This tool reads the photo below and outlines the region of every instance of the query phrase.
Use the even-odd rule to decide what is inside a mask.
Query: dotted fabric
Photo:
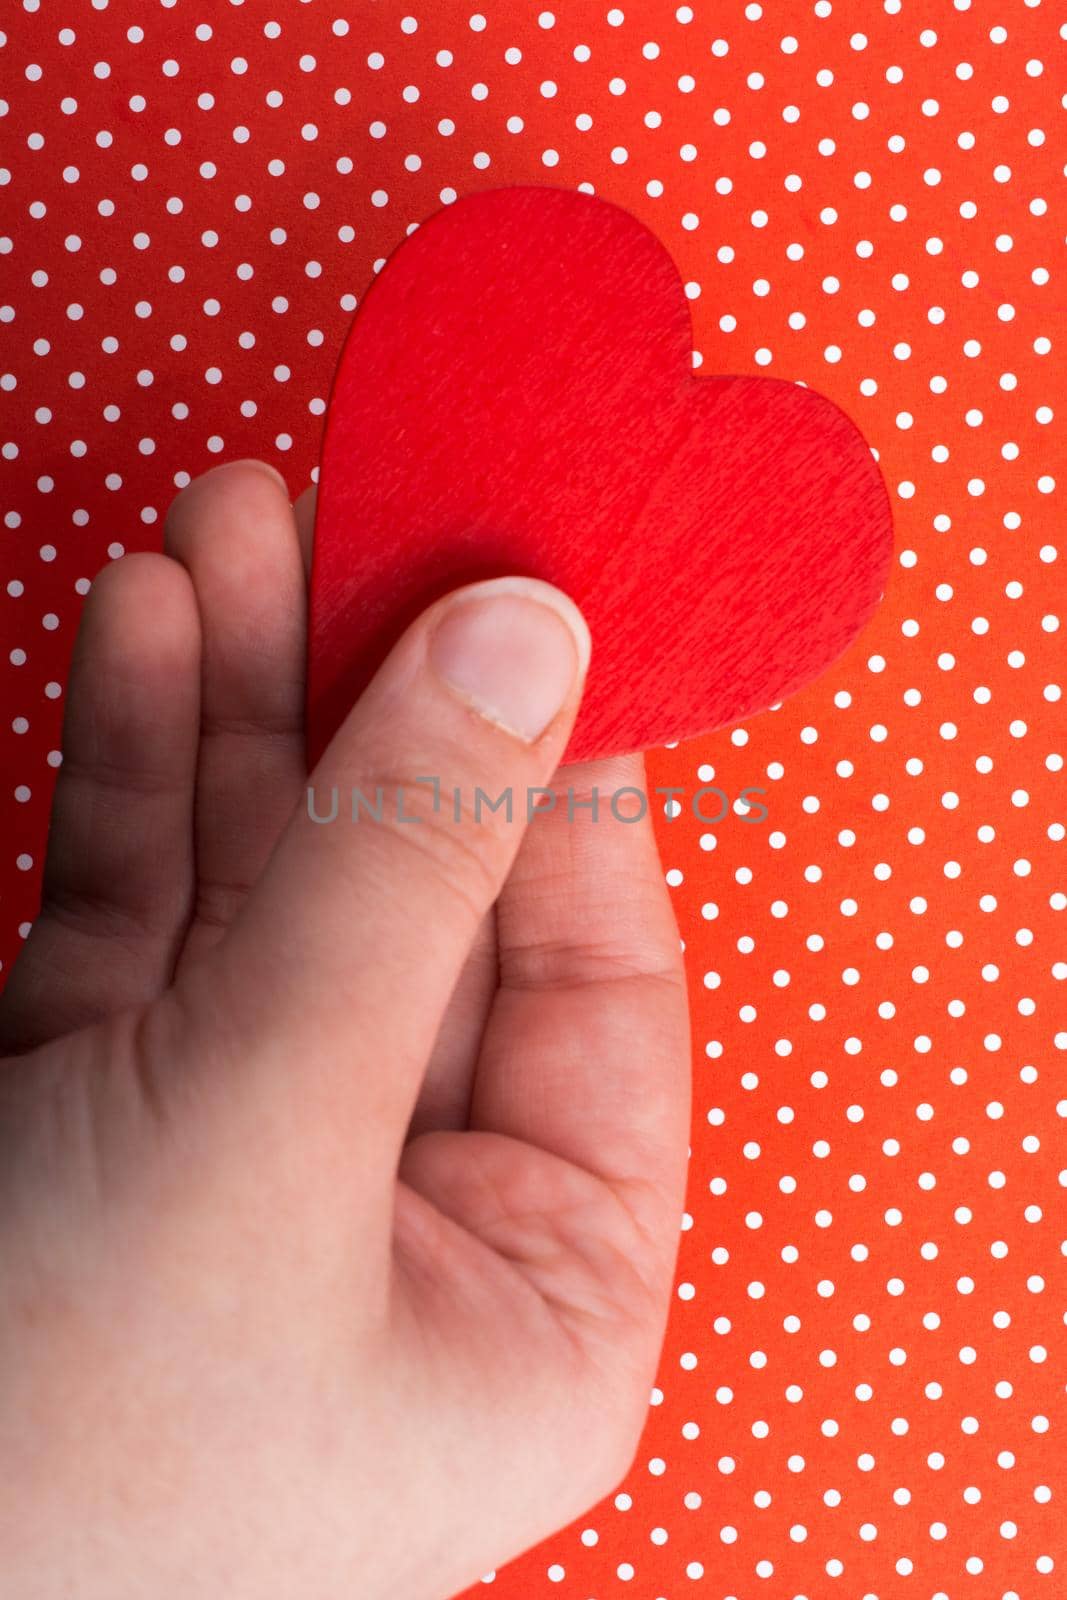
[[[0,36],[0,505],[3,522],[0,951],[6,973],[35,909],[70,649],[88,580],[124,550],[156,547],[175,490],[216,461],[258,454],[282,468],[295,496],[314,471],[332,370],[356,303],[392,246],[441,203],[480,187],[536,180],[595,189],[648,222],[675,257],[692,301],[698,367],[805,381],[854,415],[875,449],[893,497],[898,549],[882,609],[830,674],[776,711],[650,760],[650,782],[685,791],[660,806],[659,835],[690,964],[695,1040],[691,1179],[674,1301],[645,1437],[621,1492],[485,1582],[496,1596],[731,1600],[1031,1600],[1063,1594],[1064,1098],[1067,944],[1062,777],[1063,263],[1064,35],[1049,0],[917,0],[595,5],[367,3],[11,3]],[[751,812],[733,802],[752,787],[765,791]]]

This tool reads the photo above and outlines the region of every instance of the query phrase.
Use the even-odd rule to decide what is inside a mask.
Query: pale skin
[[[684,1197],[689,1106],[689,1032],[679,940],[650,826],[567,816],[435,815],[412,780],[431,772],[461,790],[645,787],[640,756],[557,770],[580,700],[588,635],[569,600],[539,584],[446,597],[411,626],[339,730],[311,779],[318,792],[403,788],[420,824],[316,824],[307,816],[303,726],[306,596],[315,491],[291,504],[282,480],[258,462],[235,462],[194,480],[170,506],[163,553],[128,555],[101,573],[87,599],[72,666],[41,910],[0,1000],[0,1571],[11,1600],[352,1600],[445,1600],[590,1508],[627,1474],[644,1424],[669,1304]]]

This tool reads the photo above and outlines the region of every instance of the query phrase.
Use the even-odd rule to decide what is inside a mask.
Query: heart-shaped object
[[[586,692],[564,759],[576,760],[638,750],[710,731],[775,704],[819,674],[846,649],[879,601],[891,554],[892,520],[887,492],[863,435],[836,405],[801,385],[763,377],[694,375],[690,314],[681,279],[666,249],[644,225],[612,202],[545,185],[478,192],[430,216],[397,248],[367,293],[345,343],[331,392],[319,485],[310,604],[308,754],[313,763],[401,630],[431,601],[462,583],[518,572],[548,580],[575,598],[591,627],[593,651]]]

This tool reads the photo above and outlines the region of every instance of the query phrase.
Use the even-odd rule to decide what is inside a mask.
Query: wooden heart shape
[[[621,207],[581,193],[542,185],[478,192],[433,214],[396,249],[364,298],[345,343],[331,392],[320,475],[310,602],[308,754],[314,762],[402,629],[431,601],[462,583],[516,572],[547,579],[575,598],[590,624],[594,647],[585,696],[565,757],[571,761],[643,749],[710,731],[772,706],[817,676],[847,648],[880,599],[893,545],[890,501],[870,449],[854,424],[835,404],[801,385],[764,377],[695,375],[688,301],[670,254],[649,230]]]

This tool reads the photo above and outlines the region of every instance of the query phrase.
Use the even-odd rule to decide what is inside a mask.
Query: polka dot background
[[[21,0],[0,37],[0,384],[3,522],[0,952],[7,972],[35,910],[70,648],[90,578],[125,550],[156,547],[172,494],[215,461],[259,454],[283,469],[294,497],[314,473],[332,370],[353,310],[389,251],[438,206],[480,187],[535,180],[600,192],[646,220],[675,256],[691,299],[696,365],[708,372],[762,372],[819,387],[855,417],[878,456],[894,501],[898,550],[883,607],[847,656],[801,696],[747,724],[651,757],[651,782],[687,793],[658,801],[662,854],[687,949],[695,1038],[691,1175],[673,1308],[642,1447],[621,1491],[484,1583],[499,1596],[848,1600],[1027,1600],[1064,1594],[1064,1151],[1067,943],[1062,775],[1064,348],[1064,26],[1047,0],[852,0],[534,5],[496,0],[481,14],[452,3],[60,3]]]

